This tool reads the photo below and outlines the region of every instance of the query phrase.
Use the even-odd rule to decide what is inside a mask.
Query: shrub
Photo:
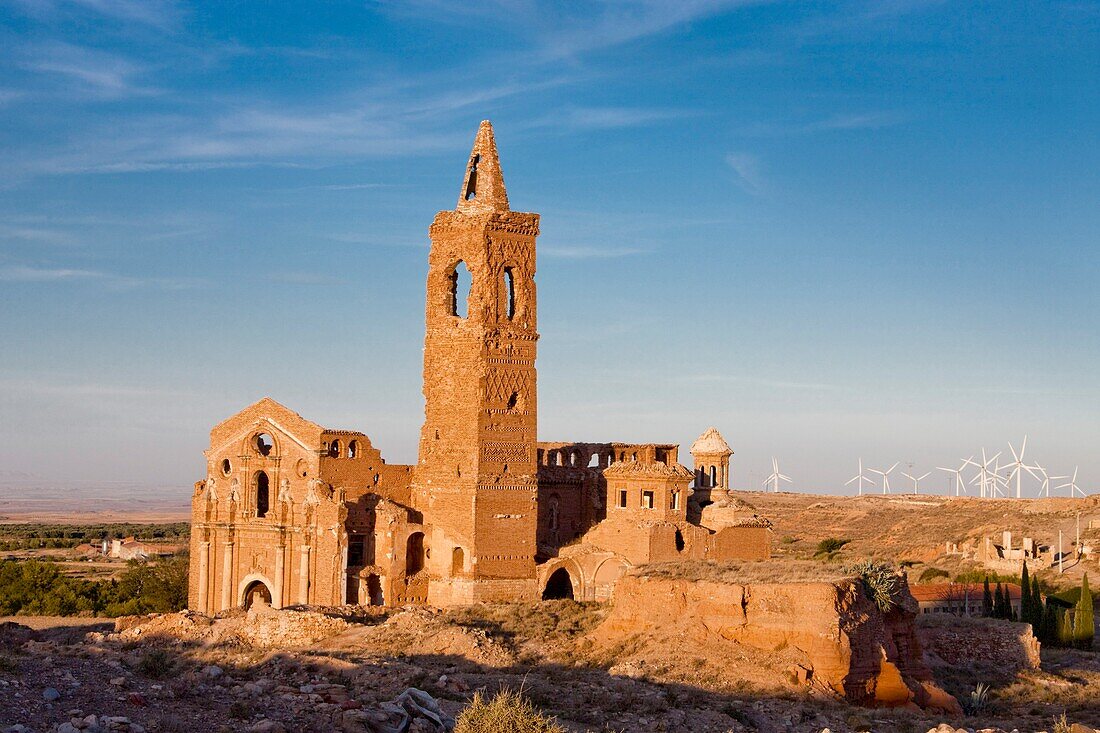
[[[458,716],[454,733],[567,733],[565,729],[552,718],[543,715],[525,698],[519,693],[508,689],[502,689],[491,699],[487,700],[477,691],[470,703]]]
[[[895,604],[895,597],[901,590],[905,582],[902,575],[889,564],[877,562],[868,559],[853,566],[848,570],[859,577],[866,595],[884,613],[890,610]]]
[[[852,539],[827,538],[820,541],[817,546],[814,557],[825,556],[830,559],[846,545],[850,543]]]
[[[933,567],[929,567],[923,571],[919,577],[919,582],[923,583],[928,582],[937,578],[945,578],[949,577],[949,573],[945,570]]]
[[[165,679],[171,676],[175,670],[176,664],[172,657],[165,649],[154,649],[143,655],[136,665],[137,671],[143,675],[155,679]]]

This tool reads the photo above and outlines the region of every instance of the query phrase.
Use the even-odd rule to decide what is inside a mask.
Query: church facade
[[[680,559],[765,559],[768,555],[768,522],[729,508],[729,446],[712,427],[693,446],[694,471],[680,464],[676,444],[540,443],[537,439],[537,304],[535,274],[539,214],[510,211],[492,128],[483,121],[476,136],[455,210],[439,212],[432,224],[426,299],[423,387],[425,410],[416,466],[387,464],[365,433],[323,428],[267,397],[212,428],[206,478],[194,485],[189,606],[207,614],[262,601],[275,605],[444,605],[562,597],[600,599],[609,597],[619,576],[633,564]]]

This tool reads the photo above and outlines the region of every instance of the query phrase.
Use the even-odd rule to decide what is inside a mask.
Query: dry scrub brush
[[[492,698],[487,700],[480,692],[476,692],[470,703],[458,716],[454,733],[567,733],[567,731],[552,718],[544,715],[519,693],[508,689],[502,689]]]

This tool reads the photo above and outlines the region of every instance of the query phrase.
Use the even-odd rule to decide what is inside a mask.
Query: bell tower
[[[414,504],[423,512],[429,541],[429,603],[452,603],[532,597],[535,585],[537,466],[537,440],[535,240],[539,232],[539,214],[510,211],[491,123],[483,120],[477,132],[455,210],[438,213],[429,230],[431,241],[427,286],[424,379],[425,415],[414,482]]]

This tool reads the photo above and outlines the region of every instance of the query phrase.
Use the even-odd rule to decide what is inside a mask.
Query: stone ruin
[[[769,522],[739,509],[728,495],[730,446],[713,427],[692,445],[693,470],[679,464],[677,444],[537,442],[537,309],[535,275],[539,214],[511,211],[491,125],[486,120],[477,131],[455,209],[438,213],[430,228],[423,377],[425,411],[416,465],[389,465],[364,432],[324,428],[266,397],[212,428],[205,479],[194,484],[189,608],[208,614],[260,602],[279,608],[291,605],[447,605],[546,598],[605,599],[626,568],[654,561],[676,559],[763,559],[769,556]]]

